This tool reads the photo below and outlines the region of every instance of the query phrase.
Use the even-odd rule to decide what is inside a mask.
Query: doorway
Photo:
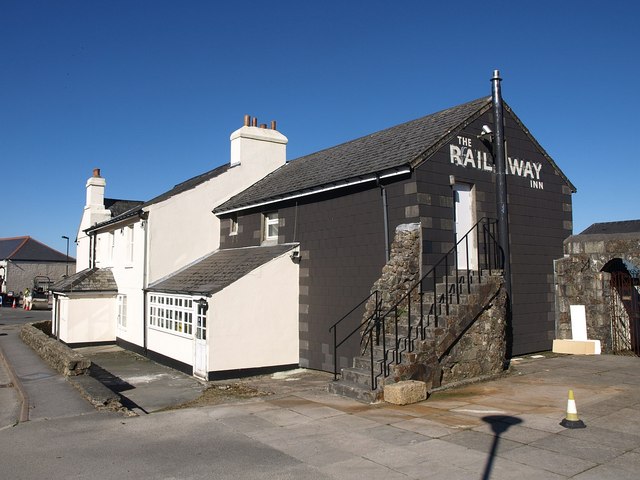
[[[478,259],[476,245],[476,235],[471,234],[464,238],[466,234],[470,231],[475,224],[474,190],[472,185],[463,183],[457,183],[453,185],[454,207],[454,227],[457,246],[457,265],[460,270],[478,270]]]
[[[199,378],[207,380],[208,378],[208,366],[207,335],[207,315],[208,305],[204,302],[195,301],[197,310],[194,337],[194,349],[195,353],[193,375]]]

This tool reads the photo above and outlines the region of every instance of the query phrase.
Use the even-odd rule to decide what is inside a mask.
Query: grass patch
[[[205,389],[199,397],[191,401],[175,406],[167,408],[167,410],[190,408],[224,404],[251,398],[273,395],[272,392],[263,391],[242,383],[234,383],[232,384],[220,384],[212,385]]]

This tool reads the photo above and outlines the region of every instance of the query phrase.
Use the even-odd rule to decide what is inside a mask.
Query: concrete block
[[[384,386],[384,401],[398,405],[404,405],[416,403],[425,400],[427,397],[427,385],[423,382],[412,380],[408,380]]]
[[[555,353],[571,354],[578,355],[599,355],[601,352],[601,347],[600,340],[585,340],[581,341],[575,340],[570,340],[554,339],[552,350]]]

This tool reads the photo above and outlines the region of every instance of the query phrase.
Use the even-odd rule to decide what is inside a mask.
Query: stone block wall
[[[564,243],[565,257],[555,261],[556,306],[556,339],[572,339],[570,311],[570,305],[585,305],[588,338],[600,340],[603,353],[612,352],[611,335],[611,314],[610,307],[612,291],[610,285],[610,274],[602,270],[610,261],[619,258],[640,267],[640,234],[627,233],[625,234],[602,234],[576,235],[568,238]]]
[[[433,330],[431,339],[416,342],[416,350],[411,353],[404,353],[402,363],[394,366],[392,376],[386,383],[410,380],[419,380],[427,383],[428,388],[497,374],[504,371],[506,350],[506,295],[501,274],[483,277],[481,283],[476,279],[471,292],[465,302],[452,308],[456,313],[446,317],[447,324]],[[421,224],[398,225],[391,248],[390,259],[383,268],[381,276],[375,283],[371,291],[381,291],[382,313],[386,311],[407,293],[421,277]],[[364,318],[368,318],[375,312],[375,300],[373,296],[366,306]],[[418,311],[418,298],[412,300],[412,311]],[[393,327],[392,322],[387,322],[387,334]]]
[[[27,324],[22,327],[20,333],[20,337],[25,344],[29,346],[49,364],[53,368],[60,373],[66,376],[86,375],[91,365],[91,361],[54,338],[50,337],[51,329],[51,321],[44,321],[31,324]]]

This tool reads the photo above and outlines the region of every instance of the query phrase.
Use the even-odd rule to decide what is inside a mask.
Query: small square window
[[[277,212],[269,212],[264,214],[264,240],[278,240],[278,225],[279,225]]]
[[[237,214],[233,214],[230,218],[230,235],[237,235],[238,231],[238,219]]]

